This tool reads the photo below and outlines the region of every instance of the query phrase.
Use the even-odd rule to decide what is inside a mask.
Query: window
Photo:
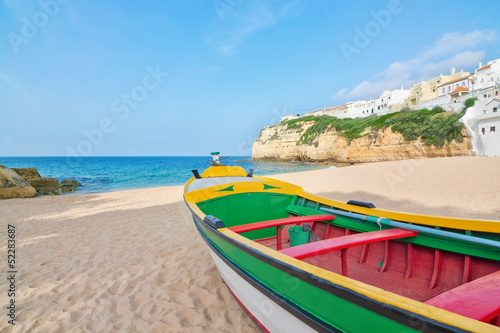
[[[484,93],[483,98],[487,98],[487,95],[485,94]]]
[[[480,83],[484,83],[484,78],[482,78],[480,82]]]
[[[459,84],[457,82],[456,87],[457,88],[459,88]]]
[[[490,129],[490,133],[494,133],[495,131],[495,126],[491,126]]]
[[[490,82],[494,82],[494,79],[492,78],[490,78]]]
[[[497,107],[494,107],[493,110],[493,112],[497,112]]]
[[[448,86],[448,92],[452,91],[451,90],[451,86]]]
[[[483,136],[485,133],[485,128],[483,126],[482,131]]]
[[[433,88],[433,92],[437,91],[435,90],[437,89]]]
[[[465,87],[465,82],[462,82],[462,86]]]
[[[388,99],[390,100],[391,98],[389,95]]]
[[[445,93],[445,88],[442,88],[442,93]]]

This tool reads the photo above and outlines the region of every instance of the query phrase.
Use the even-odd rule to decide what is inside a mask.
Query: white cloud
[[[297,5],[297,1],[290,2],[277,8],[273,8],[270,3],[263,1],[254,1],[225,8],[223,12],[218,13],[222,20],[217,23],[218,27],[211,34],[204,37],[206,43],[215,47],[221,55],[228,56],[237,54],[238,50],[246,39],[253,34],[273,26],[280,20],[295,16],[300,12]]]
[[[465,68],[469,68],[475,65],[477,66],[479,62],[485,57],[485,51],[483,50],[473,51],[467,50],[453,56],[453,57],[445,59],[440,61],[423,63],[421,67],[418,70],[421,80],[425,80],[438,75],[447,73],[451,68],[455,68],[458,70]]]
[[[375,80],[369,81],[364,81],[351,89],[345,88],[340,90],[332,96],[331,100],[353,100],[379,96],[384,90],[391,89],[399,89],[403,85],[407,89],[415,83],[424,80],[428,80],[441,74],[449,73],[451,68],[455,68],[459,70],[472,67],[484,59],[485,55],[485,50],[472,50],[485,44],[496,42],[497,38],[497,30],[485,30],[477,30],[465,33],[459,32],[453,32],[445,34],[430,47],[425,49],[414,58],[404,61],[396,62],[388,65],[387,69],[373,76]]]
[[[485,42],[489,43],[495,41],[497,34],[495,30],[486,29],[484,30],[476,30],[468,33],[454,32],[444,34],[439,40],[437,40],[431,48],[423,53],[422,58],[424,59],[431,58],[436,56],[453,54],[461,51],[476,47],[482,43]]]

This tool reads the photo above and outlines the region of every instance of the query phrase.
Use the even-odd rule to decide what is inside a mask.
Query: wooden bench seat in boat
[[[321,215],[299,216],[265,221],[236,226],[229,227],[230,230],[236,233],[240,233],[250,231],[262,229],[270,227],[276,227],[290,224],[303,223],[322,221],[334,220],[335,216],[330,215],[326,214]]]
[[[377,242],[416,236],[418,235],[418,231],[413,231],[401,229],[387,229],[385,230],[361,233],[327,239],[315,242],[297,246],[281,250],[279,252],[290,256],[297,259],[302,259],[335,251],[340,249],[341,265],[341,275],[348,276],[347,253],[348,248]]]
[[[497,271],[442,293],[424,302],[430,305],[474,319],[484,322],[489,322],[500,315],[500,271]]]
[[[330,215],[326,214],[320,214],[322,215],[297,216],[286,218],[265,221],[253,223],[230,227],[228,229],[236,233],[241,233],[251,231],[258,230],[271,227],[276,227],[277,231],[277,250],[281,250],[282,238],[281,227],[285,225],[305,223],[323,221],[330,221],[335,219],[335,216]]]
[[[401,229],[388,229],[384,230],[354,234],[346,236],[342,236],[297,246],[281,250],[280,252],[297,259],[302,259],[317,255],[323,254],[334,251],[365,244],[388,240],[417,236],[419,232]]]

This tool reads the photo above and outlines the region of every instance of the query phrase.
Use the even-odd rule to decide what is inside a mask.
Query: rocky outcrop
[[[42,195],[58,195],[60,194],[59,189],[59,183],[57,179],[53,178],[47,178],[43,177],[45,178],[32,179],[34,180],[30,181],[30,185],[34,187],[36,190],[37,194]]]
[[[34,188],[14,171],[5,167],[0,169],[0,199],[21,198],[30,198],[36,196],[36,189]]]
[[[467,156],[471,147],[470,141],[465,130],[462,134],[463,142],[454,141],[447,143],[442,147],[428,146],[420,139],[413,141],[406,141],[401,134],[394,132],[389,128],[382,130],[367,133],[362,137],[349,142],[346,138],[342,137],[334,130],[330,130],[318,136],[311,145],[299,144],[300,137],[312,123],[303,125],[299,130],[291,130],[279,125],[264,128],[252,148],[252,159],[259,159],[318,161],[330,161],[340,163],[352,163],[386,161],[430,157]]]
[[[78,187],[82,186],[82,184],[75,180],[67,179],[59,183],[57,179],[53,178],[42,178],[36,168],[15,168],[9,169],[2,165],[0,165],[0,199],[19,198],[28,198],[40,195],[58,195],[61,193],[68,193],[75,192]]]
[[[75,180],[69,179],[65,179],[67,180],[64,180],[59,183],[59,188],[61,193],[70,193],[75,192],[78,187],[82,186],[82,184]]]
[[[42,177],[41,176],[36,168],[10,168],[13,170],[26,181],[29,182],[35,179],[39,179]]]

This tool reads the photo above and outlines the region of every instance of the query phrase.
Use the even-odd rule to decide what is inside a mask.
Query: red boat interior
[[[276,236],[255,241],[267,247],[310,264],[373,286],[471,318],[500,327],[500,263],[496,261],[434,249],[400,241],[419,235],[416,231],[400,229],[389,229],[360,233],[333,225],[327,222],[336,219],[332,215],[292,216],[288,218],[235,226],[228,229],[240,233],[272,227],[276,227]],[[307,224],[320,240],[291,247],[288,232],[288,227]]]

